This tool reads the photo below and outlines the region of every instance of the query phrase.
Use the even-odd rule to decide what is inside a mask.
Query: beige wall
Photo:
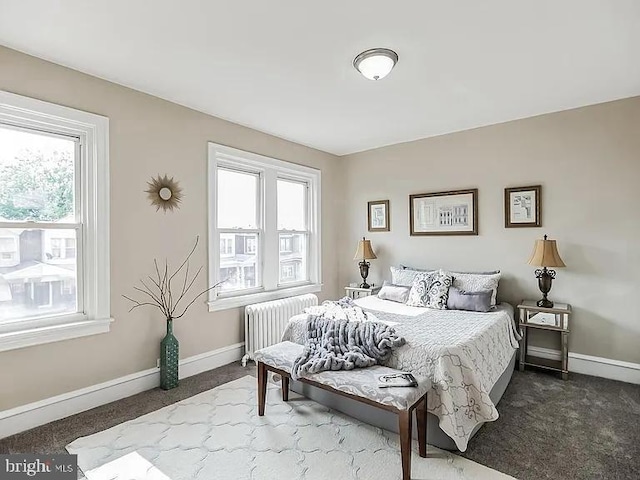
[[[340,274],[342,285],[358,279],[357,263],[351,261],[357,240],[363,234],[370,238],[379,258],[372,262],[371,278],[377,283],[389,278],[388,265],[403,263],[417,266],[469,270],[501,269],[504,273],[499,295],[513,304],[523,298],[539,298],[532,267],[526,264],[535,240],[546,233],[556,239],[567,268],[559,270],[550,295],[551,299],[572,304],[575,312],[569,351],[619,360],[640,363],[640,310],[637,305],[640,289],[640,97],[527,119],[378,149],[349,156],[344,159],[348,210],[344,222]],[[479,237],[410,237],[408,233],[408,194],[473,187],[479,188]],[[508,186],[543,185],[543,228],[504,229],[503,189]],[[390,199],[391,233],[368,233],[366,223],[367,200]],[[532,342],[552,347],[551,339],[538,337]]]
[[[111,239],[111,310],[115,319],[110,333],[0,353],[0,411],[9,408],[105,381],[155,366],[165,323],[157,311],[140,309],[128,314],[128,304],[120,295],[130,292],[138,278],[151,272],[153,257],[163,258],[167,253],[174,262],[189,250],[196,235],[207,239],[206,177],[207,159],[207,142],[211,141],[322,169],[323,299],[337,296],[337,261],[333,253],[337,250],[337,219],[340,196],[339,160],[334,156],[273,137],[59,66],[4,48],[0,46],[0,89],[110,117]],[[210,313],[203,302],[199,302],[175,326],[183,358],[242,341],[241,309]],[[146,181],[156,174],[171,174],[181,182],[185,195],[181,210],[168,214],[156,213],[145,198]],[[205,265],[206,252],[202,247],[194,259]],[[201,278],[197,286],[204,288],[206,280]]]
[[[538,297],[533,269],[525,264],[535,239],[547,233],[556,240],[568,268],[560,270],[550,298],[574,304],[575,320],[569,348],[575,352],[640,363],[640,319],[633,301],[640,290],[640,222],[636,209],[640,202],[640,97],[375,150],[340,158],[263,134],[96,78],[0,47],[0,89],[110,117],[111,205],[111,235],[112,331],[106,334],[0,353],[0,410],[81,388],[154,366],[164,325],[156,311],[139,309],[130,314],[122,295],[151,268],[151,259],[170,253],[172,259],[186,251],[197,234],[206,239],[206,142],[211,141],[322,169],[323,175],[323,298],[335,298],[345,284],[358,279],[356,263],[351,261],[358,237],[367,234],[380,256],[373,262],[371,278],[377,282],[387,277],[388,265],[399,263],[470,270],[501,269],[504,273],[500,295],[509,302]],[[408,233],[408,194],[470,187],[479,187],[480,233],[478,237],[410,237]],[[211,313],[199,302],[175,328],[183,358],[242,341],[241,309]],[[503,187],[542,183],[543,187],[543,229],[505,229],[503,225]],[[165,215],[150,208],[143,192],[148,178],[161,172],[176,176],[187,194],[179,212]],[[391,200],[391,233],[366,233],[366,202],[387,198]],[[206,252],[201,248],[196,259],[205,264]]]

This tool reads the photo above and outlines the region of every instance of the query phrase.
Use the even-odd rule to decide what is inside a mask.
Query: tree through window
[[[76,245],[81,238],[82,225],[76,207],[76,198],[79,191],[76,173],[79,138],[69,136],[53,135],[44,132],[0,125],[0,252],[0,317],[0,321],[32,317],[37,317],[80,312],[82,305],[77,296],[78,284]]]

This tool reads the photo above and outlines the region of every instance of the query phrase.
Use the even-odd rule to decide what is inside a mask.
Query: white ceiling
[[[640,94],[640,0],[470,0],[458,1],[400,0],[326,0],[313,2],[302,0],[0,0],[0,44],[244,125],[339,155],[407,141]],[[352,59],[361,51],[373,47],[390,47],[400,55],[395,71],[378,83],[364,79],[352,66]]]

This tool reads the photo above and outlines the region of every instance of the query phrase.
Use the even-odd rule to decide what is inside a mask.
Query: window
[[[295,279],[296,274],[295,273],[295,266],[290,264],[281,264],[280,275],[281,280],[288,281]]]
[[[209,297],[210,310],[216,310],[240,306],[259,301],[320,290],[320,235],[319,222],[320,190],[320,172],[314,169],[210,143],[209,148],[209,191],[210,252],[217,253],[210,256],[209,280],[211,284],[223,282]],[[226,245],[230,240],[233,250]]]
[[[106,118],[0,91],[0,351],[19,347],[108,331],[109,327],[108,194],[108,122]]]
[[[64,263],[69,263],[75,261],[76,255],[76,244],[75,231],[71,230],[61,230],[57,229],[52,231],[48,230],[44,230],[44,255],[46,258],[47,262],[59,264]]]
[[[66,238],[64,241],[65,243],[64,258],[74,258],[76,255],[76,242],[75,238]]]
[[[307,269],[308,256],[307,256],[309,233],[307,218],[307,183],[303,182],[284,179],[277,179],[277,207],[278,229],[280,245],[280,254],[279,261],[281,266],[279,283],[283,284],[291,282],[299,282],[308,280]]]
[[[230,248],[225,255],[220,256],[220,281],[224,282],[220,288],[221,292],[229,292],[253,289],[259,286],[259,279],[256,275],[258,259],[257,251],[247,252],[246,247],[247,237],[259,239],[261,231],[258,227],[258,204],[260,180],[259,173],[241,171],[230,168],[222,167],[217,170],[217,236],[221,244],[229,242],[242,247],[232,253]],[[249,271],[254,272],[250,275],[246,275]]]
[[[231,235],[221,235],[220,242],[220,252],[221,256],[233,256],[233,247],[234,237]]]
[[[47,255],[49,259],[56,259],[60,258],[61,254],[61,243],[62,239],[56,238],[50,240],[51,248],[51,253]]]
[[[290,253],[292,250],[292,237],[289,235],[282,236],[281,234],[280,239],[280,253]]]
[[[5,229],[4,234],[8,236],[0,236],[0,269],[3,267],[13,267],[19,263],[17,235],[15,232]],[[2,301],[0,300],[0,306]]]
[[[252,254],[256,252],[256,238],[252,237],[245,237],[246,239],[245,248],[245,252],[248,253],[252,253]]]

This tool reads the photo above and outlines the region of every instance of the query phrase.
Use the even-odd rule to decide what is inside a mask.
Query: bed
[[[511,305],[501,303],[489,312],[481,313],[452,310],[442,310],[414,307],[369,296],[355,301],[363,310],[374,315],[379,321],[392,324],[407,341],[404,346],[395,349],[387,365],[396,369],[410,371],[421,376],[429,376],[434,384],[428,396],[428,442],[443,449],[465,451],[469,441],[482,424],[498,419],[496,407],[511,377],[515,363],[515,353],[518,346],[518,336]],[[375,409],[370,410],[359,404],[354,405],[347,399],[334,397],[326,392],[294,382],[293,389],[299,393],[375,426],[391,430],[396,430],[394,417],[387,418]],[[290,319],[282,339],[304,344],[307,315],[301,314]]]

